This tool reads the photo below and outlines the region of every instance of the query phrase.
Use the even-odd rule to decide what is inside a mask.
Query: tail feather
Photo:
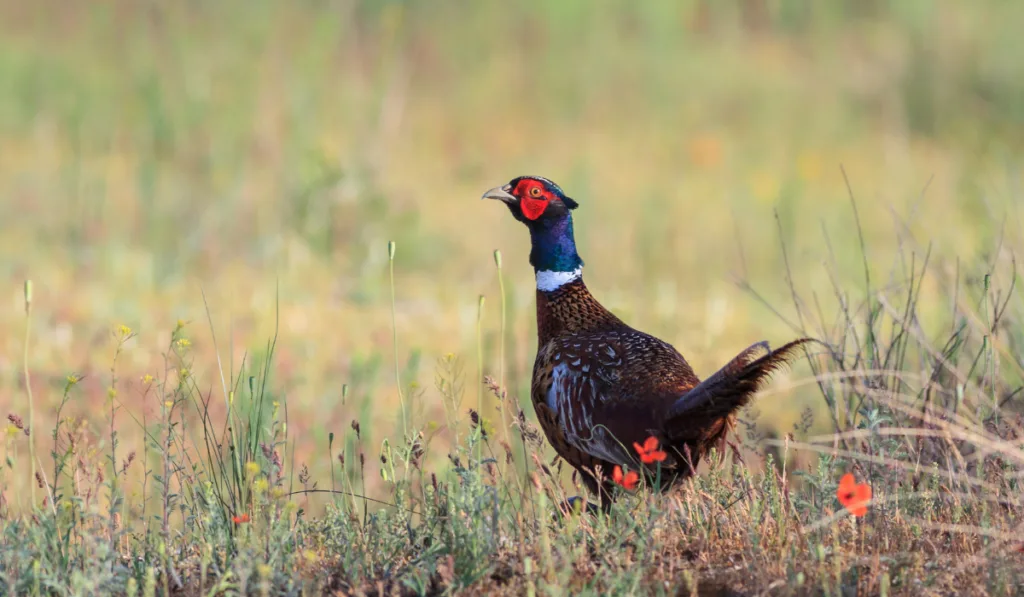
[[[771,374],[783,367],[794,357],[797,349],[813,339],[803,338],[790,342],[774,351],[770,350],[767,342],[760,342],[748,347],[723,367],[676,400],[667,413],[665,429],[670,437],[681,439],[703,437],[712,425],[746,405],[754,394],[769,380]]]

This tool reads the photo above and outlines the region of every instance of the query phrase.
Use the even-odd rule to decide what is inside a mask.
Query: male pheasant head
[[[485,193],[482,198],[501,200],[507,205],[515,218],[528,226],[541,220],[559,219],[567,216],[571,210],[579,206],[573,199],[569,198],[557,184],[550,180],[539,176],[519,176],[503,186],[493,188]]]
[[[530,260],[536,271],[538,290],[551,291],[580,278],[583,261],[577,254],[570,211],[578,207],[577,203],[566,195],[558,185],[549,179],[537,176],[520,176],[503,185],[487,191],[481,198],[499,200],[506,204],[515,218],[526,225],[530,231],[532,244]]]

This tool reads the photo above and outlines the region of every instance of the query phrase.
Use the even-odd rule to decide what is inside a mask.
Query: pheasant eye
[[[538,187],[532,187],[529,192],[531,196],[536,198],[541,196],[541,189]]]

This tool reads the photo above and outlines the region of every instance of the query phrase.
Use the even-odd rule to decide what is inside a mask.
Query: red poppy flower
[[[250,520],[250,516],[246,513],[239,516],[234,516],[232,519],[235,524],[239,524],[248,523]]]
[[[872,497],[872,491],[870,485],[863,483],[859,484],[855,482],[854,474],[850,473],[846,473],[840,480],[839,486],[837,490],[837,497],[841,504],[852,514],[857,517],[865,515],[867,511],[867,507]]]
[[[639,476],[637,472],[631,471],[624,474],[620,466],[616,465],[613,470],[613,474],[612,478],[614,482],[629,491],[636,489],[639,480]]]
[[[640,457],[641,461],[645,464],[650,464],[654,462],[660,462],[665,460],[667,456],[665,452],[658,450],[659,442],[655,436],[649,436],[642,445],[634,441],[633,445]]]

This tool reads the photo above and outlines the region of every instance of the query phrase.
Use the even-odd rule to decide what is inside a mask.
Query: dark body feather
[[[535,361],[531,396],[540,424],[558,454],[581,472],[590,490],[604,494],[592,475],[598,465],[607,478],[615,465],[639,466],[632,442],[642,443],[648,436],[656,436],[669,456],[662,464],[664,488],[689,475],[711,447],[720,442],[730,427],[734,413],[748,401],[773,370],[784,363],[804,340],[799,340],[773,352],[763,343],[750,347],[702,383],[681,354],[667,343],[630,327],[596,301],[580,278],[551,292],[537,290],[538,353]]]

